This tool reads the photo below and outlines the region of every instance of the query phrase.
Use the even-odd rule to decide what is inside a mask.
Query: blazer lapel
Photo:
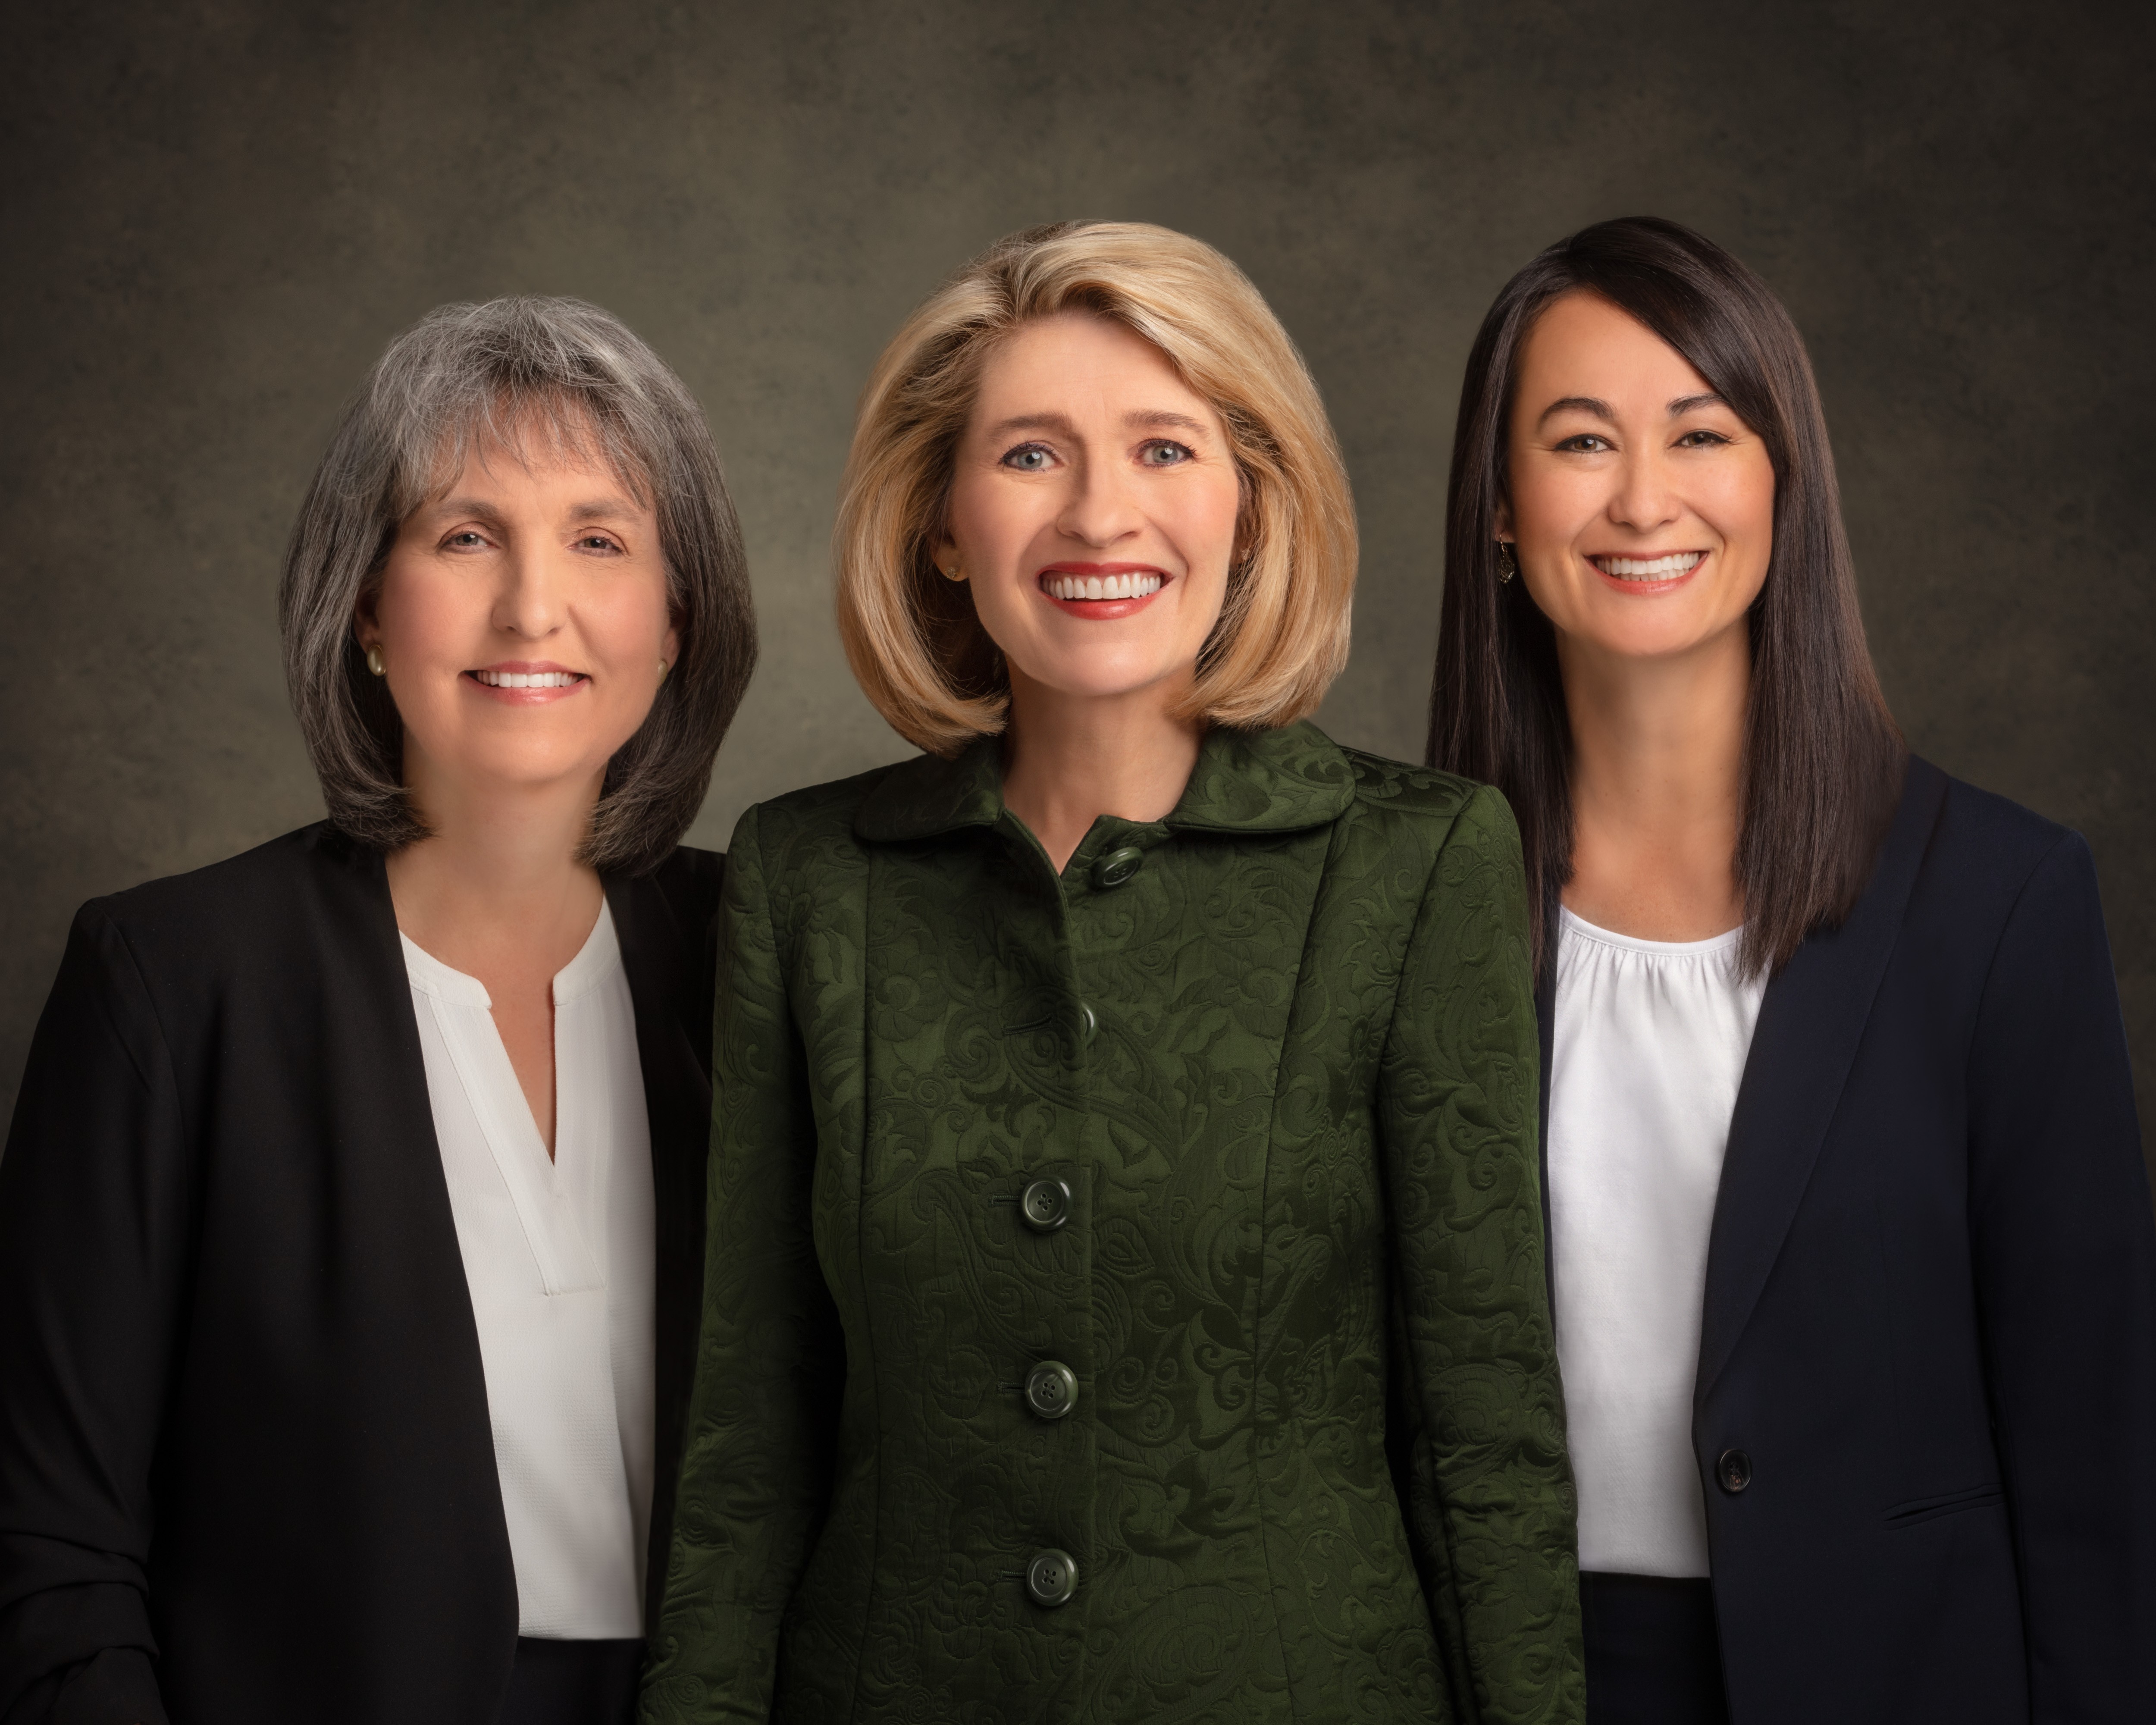
[[[706,1172],[711,1095],[708,1066],[712,992],[711,914],[716,908],[716,889],[701,904],[694,894],[670,895],[658,876],[605,882],[634,1009],[649,1132],[654,1199],[654,1476],[645,1593],[647,1628],[655,1625],[662,1598],[675,1483],[701,1312],[706,1215]]]
[[[1733,1111],[1711,1235],[1696,1399],[1707,1396],[1758,1301],[1810,1178],[1899,932],[1907,900],[1945,794],[1946,775],[1912,756],[1902,798],[1871,882],[1842,927],[1808,939],[1766,990]]]

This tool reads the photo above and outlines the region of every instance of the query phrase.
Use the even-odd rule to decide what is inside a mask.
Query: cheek
[[[1529,548],[1553,542],[1568,544],[1599,511],[1606,488],[1590,470],[1553,468],[1528,458],[1516,457],[1512,462],[1510,503],[1513,535]]]
[[[486,626],[486,608],[468,584],[442,578],[425,567],[401,562],[393,557],[383,572],[375,603],[375,616],[386,648],[395,656],[407,660],[456,655],[476,632],[483,633]]]
[[[1191,488],[1178,524],[1183,532],[1193,542],[1194,552],[1202,543],[1213,557],[1220,559],[1223,548],[1231,558],[1241,521],[1243,500],[1240,483],[1231,475],[1209,477],[1208,484]]]
[[[607,583],[587,608],[593,650],[617,656],[670,656],[674,634],[664,574],[644,573],[634,579]]]
[[[953,484],[947,506],[948,532],[964,561],[993,567],[1019,555],[1038,531],[1054,518],[1054,503],[1030,488],[998,485],[968,474]]]
[[[1771,556],[1774,528],[1775,482],[1771,466],[1763,457],[1758,464],[1732,468],[1711,496],[1702,498],[1700,511],[1753,571],[1762,580]]]

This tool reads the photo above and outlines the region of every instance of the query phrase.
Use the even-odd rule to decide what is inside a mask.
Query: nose
[[[1665,451],[1650,441],[1644,447],[1636,444],[1624,454],[1617,488],[1610,501],[1608,511],[1613,523],[1641,534],[1651,532],[1673,521],[1680,511]]]
[[[497,630],[531,642],[546,638],[562,627],[566,605],[562,554],[538,536],[520,536],[500,562],[501,584],[495,598],[490,621]]]
[[[1117,461],[1088,459],[1078,465],[1072,485],[1056,521],[1058,531],[1094,548],[1104,548],[1140,530],[1143,522],[1127,475]]]

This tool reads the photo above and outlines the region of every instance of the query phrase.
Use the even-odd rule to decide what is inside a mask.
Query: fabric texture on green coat
[[[1163,822],[1097,821],[1060,875],[1003,802],[993,738],[949,762],[927,757],[752,808],[732,841],[722,920],[706,1301],[665,1607],[643,1695],[645,1721],[947,1722],[1577,1721],[1582,1717],[1573,1505],[1546,1283],[1536,1149],[1537,1057],[1517,834],[1498,794],[1449,776],[1344,751],[1305,723],[1268,732],[1211,732],[1179,804]],[[1042,1604],[1044,1553],[1075,1569],[1066,1602]]]

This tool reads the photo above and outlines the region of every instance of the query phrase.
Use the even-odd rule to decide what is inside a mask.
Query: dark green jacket
[[[706,1312],[665,1602],[644,1695],[645,1720],[939,1722],[1580,1719],[1573,1509],[1546,1287],[1536,1155],[1537,1049],[1517,835],[1499,795],[1448,776],[1348,752],[1300,726],[1209,735],[1182,801],[1163,822],[1098,821],[1060,876],[1003,802],[993,740],[950,762],[924,757],[752,809],[732,843],[722,922]],[[1075,1376],[1075,1407],[1048,1419],[1029,1406],[1028,1375],[1047,1362]],[[1037,1603],[1028,1570],[1048,1550],[1075,1563],[1068,1603]],[[1037,1232],[1019,1201],[1036,1180],[1068,1187],[1068,1221]]]

